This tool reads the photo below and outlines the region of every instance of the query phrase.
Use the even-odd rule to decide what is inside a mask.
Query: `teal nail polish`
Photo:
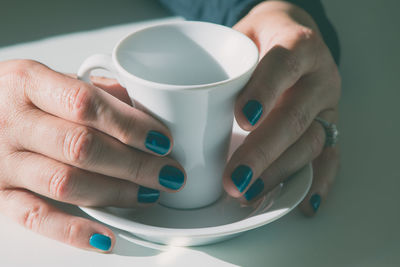
[[[250,187],[246,192],[244,195],[244,196],[248,202],[249,201],[251,200],[262,192],[264,188],[264,183],[261,178],[258,178]]]
[[[160,194],[160,191],[158,190],[153,189],[141,186],[140,185],[138,192],[138,202],[143,203],[152,203],[156,202],[159,198]]]
[[[161,133],[156,131],[149,131],[145,141],[145,146],[150,150],[156,153],[161,155],[165,155],[169,150],[170,148],[170,139]]]
[[[238,188],[239,192],[243,192],[244,190],[248,185],[251,180],[253,174],[252,169],[245,165],[240,165],[234,170],[231,176],[231,178],[233,182],[236,186]]]
[[[170,165],[165,165],[161,170],[159,174],[159,183],[164,186],[170,189],[176,190],[182,187],[182,186],[184,182],[184,175],[181,170],[175,167]]]
[[[315,194],[311,196],[310,201],[311,207],[312,207],[314,212],[318,212],[317,211],[320,205],[321,201],[321,196],[319,194]]]
[[[111,245],[111,238],[107,236],[100,234],[96,233],[91,236],[89,241],[90,245],[96,248],[104,251],[108,251],[110,249]]]
[[[249,100],[243,108],[242,111],[245,116],[251,125],[255,125],[262,115],[263,109],[262,105],[257,101],[255,100]]]

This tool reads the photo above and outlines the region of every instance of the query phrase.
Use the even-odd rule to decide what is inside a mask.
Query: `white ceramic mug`
[[[91,71],[98,68],[109,70],[127,90],[133,103],[140,103],[144,110],[164,123],[170,130],[174,139],[174,145],[171,156],[181,163],[187,174],[186,186],[178,193],[162,193],[160,199],[161,204],[171,207],[185,209],[203,207],[216,201],[222,193],[222,177],[230,141],[233,121],[233,109],[236,96],[248,81],[258,61],[258,50],[255,44],[246,36],[230,28],[210,23],[183,21],[152,26],[132,33],[118,42],[111,55],[94,55],[86,59],[78,71],[78,78],[90,83],[89,76]]]

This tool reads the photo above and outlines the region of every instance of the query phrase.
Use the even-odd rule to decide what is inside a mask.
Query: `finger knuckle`
[[[66,200],[70,196],[73,186],[73,173],[72,168],[61,167],[61,168],[56,169],[51,176],[49,180],[48,190],[51,197],[57,200]]]
[[[19,69],[20,70],[29,70],[38,67],[43,66],[42,64],[34,60],[28,59],[19,59],[17,60],[13,60],[11,64],[9,66],[9,70],[12,72],[17,73]]]
[[[1,73],[0,82],[3,88],[5,86],[13,88],[19,88],[26,89],[26,85],[28,85],[28,80],[32,79],[32,72],[38,67],[44,66],[41,64],[33,60],[23,59],[18,60],[13,60],[6,63],[6,71]]]
[[[284,110],[284,115],[288,118],[289,124],[289,129],[291,129],[291,132],[296,136],[300,136],[305,130],[308,126],[309,125],[311,116],[309,112],[301,108],[292,106],[292,107],[288,108]]]
[[[0,192],[1,201],[5,203],[7,203],[14,200],[12,199],[15,199],[15,192],[14,190],[10,190],[6,188],[8,187],[5,187],[1,189]]]
[[[278,55],[279,59],[279,60],[284,67],[288,75],[295,77],[299,77],[301,74],[301,69],[300,62],[297,55],[292,51],[291,50],[283,49],[279,49]]]
[[[278,54],[279,61],[281,62],[282,66],[284,66],[288,74],[294,77],[299,77],[302,73],[302,67],[305,63],[305,59],[301,56],[306,52],[311,52],[310,55],[314,55],[311,59],[315,62],[316,57],[315,54],[315,50],[318,44],[318,34],[314,30],[304,26],[297,25],[297,26],[289,28],[285,35],[279,34],[277,35],[280,36],[279,41],[283,41],[286,45],[285,44],[285,48],[281,47],[274,49]]]
[[[26,82],[26,80],[28,80],[30,76],[30,72],[29,69],[21,68],[17,68],[13,70],[13,71],[9,73],[8,78],[10,82],[10,83],[19,85],[27,83]]]
[[[260,162],[262,167],[266,168],[269,165],[271,157],[270,153],[262,146],[255,146],[253,150],[254,156],[257,160],[257,162]]]
[[[141,184],[143,181],[143,179],[146,179],[145,166],[145,159],[141,157],[135,156],[136,157],[132,157],[130,166],[128,170],[128,174],[130,178],[131,181]]]
[[[35,66],[42,65],[42,64],[34,60],[28,59],[16,59],[18,60],[13,60],[13,63],[14,67],[22,69],[28,69]]]
[[[48,209],[44,206],[39,203],[38,204],[34,204],[28,207],[27,208],[22,215],[21,220],[21,224],[28,229],[35,231],[39,231],[38,230],[42,224],[45,219],[45,218],[48,213]]]
[[[96,148],[94,134],[90,129],[86,127],[80,126],[81,127],[74,128],[68,131],[67,132],[64,137],[64,142],[63,147],[64,157],[69,161],[75,164],[82,165],[89,164],[91,160],[91,155],[96,152]]]
[[[132,191],[133,192],[137,190],[136,184],[135,186],[132,182],[131,185],[123,186],[119,186],[115,188],[115,194],[112,201],[113,205],[113,206],[117,206],[122,207],[127,205],[130,206],[134,205],[137,201],[136,199],[132,199],[133,197]]]
[[[300,25],[296,26],[298,27],[294,27],[293,26],[291,35],[294,40],[296,45],[302,45],[304,44],[308,45],[311,43],[317,42],[318,38],[318,35],[316,31],[308,27]]]
[[[64,238],[64,242],[71,245],[77,242],[77,241],[80,237],[82,232],[83,232],[84,225],[81,221],[80,219],[72,218],[74,219],[70,219],[68,223],[66,224],[63,238]]]
[[[319,54],[323,46],[322,47],[323,42],[318,33],[318,32],[308,27],[303,26],[299,25],[292,28],[290,35],[293,41],[293,48],[294,54],[300,55],[301,54],[307,54],[308,56],[307,60],[313,68],[310,69],[314,69],[317,64],[317,59],[319,58]]]
[[[135,141],[134,134],[134,129],[138,130],[137,129],[136,124],[137,126],[137,118],[134,116],[130,116],[130,117],[126,119],[118,125],[120,125],[118,136],[119,134],[119,139],[124,143],[129,144],[133,143]]]
[[[8,87],[17,88],[25,88],[31,76],[30,72],[31,72],[32,67],[33,63],[29,61],[29,63],[25,60],[18,60],[17,62],[13,62],[10,67],[9,65],[8,71],[3,74],[2,81],[6,83]]]
[[[44,65],[36,61],[28,59],[21,59],[17,60],[13,60],[8,64],[7,65],[7,71],[2,75],[5,75],[12,79],[12,80],[17,82],[26,80],[29,77],[31,77],[31,72],[38,69],[38,68],[42,68]]]
[[[95,104],[91,96],[91,92],[89,88],[83,84],[79,84],[71,88],[64,89],[62,96],[62,101],[67,110],[70,112],[77,121],[84,121],[94,119],[96,110]]]

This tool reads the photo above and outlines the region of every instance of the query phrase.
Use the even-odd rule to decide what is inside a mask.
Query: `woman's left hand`
[[[311,161],[314,169],[314,179],[310,190],[300,206],[301,210],[307,215],[313,215],[325,199],[338,170],[339,156],[338,147],[325,147],[326,137],[325,131],[321,124],[314,120],[317,116],[331,123],[337,123],[338,115],[337,108],[341,90],[341,79],[336,65],[328,48],[324,42],[314,21],[305,11],[295,5],[278,1],[266,1],[254,8],[249,14],[236,24],[234,28],[250,37],[258,46],[261,59],[252,77],[238,98],[235,107],[235,117],[240,127],[251,132],[240,147],[234,152],[225,169],[224,176],[224,187],[229,194],[244,201],[253,201],[265,194]]]

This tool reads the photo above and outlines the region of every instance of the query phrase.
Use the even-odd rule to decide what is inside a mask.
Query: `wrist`
[[[298,23],[302,25],[310,28],[314,30],[318,30],[318,27],[311,15],[302,8],[288,1],[278,0],[272,0],[268,1],[264,1],[254,7],[250,11],[247,16],[274,16],[278,14],[287,16]]]

